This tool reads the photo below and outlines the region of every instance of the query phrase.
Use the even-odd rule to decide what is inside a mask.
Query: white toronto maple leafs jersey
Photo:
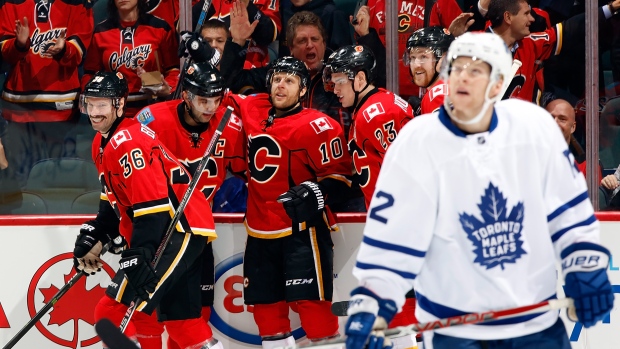
[[[501,310],[533,304],[556,297],[556,264],[563,249],[578,241],[599,242],[599,225],[588,197],[585,179],[578,170],[557,125],[547,112],[533,104],[515,99],[497,102],[488,132],[466,135],[451,122],[443,107],[438,112],[421,116],[406,125],[387,152],[370,206],[366,225],[354,272],[361,284],[383,298],[394,300],[399,307],[403,305],[405,293],[414,286],[418,297],[417,318],[420,323],[467,313]],[[436,330],[444,335],[474,339],[501,339],[521,336],[538,332],[551,326],[557,321],[558,311],[551,311],[486,324],[459,326]]]

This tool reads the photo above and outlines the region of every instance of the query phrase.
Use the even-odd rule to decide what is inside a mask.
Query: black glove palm
[[[186,57],[189,55],[194,62],[209,62],[216,54],[216,50],[210,46],[207,42],[205,42],[199,34],[194,32],[181,32],[181,40],[178,52],[179,57]],[[218,55],[218,61],[219,59],[219,53]]]
[[[308,221],[317,216],[325,207],[325,200],[322,191],[317,183],[307,181],[293,187],[278,197],[278,202],[282,203],[287,214],[293,221],[298,223]]]
[[[141,248],[133,248],[123,251],[121,254],[122,257],[119,262],[120,269],[123,270],[130,285],[140,299],[147,300],[151,297],[149,294],[154,292],[159,279],[151,265],[151,254],[147,249]]]

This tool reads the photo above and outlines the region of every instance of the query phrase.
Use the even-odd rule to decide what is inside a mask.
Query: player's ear
[[[303,87],[302,89],[301,87],[300,94],[299,92],[300,99],[304,97],[307,91],[307,87]]]
[[[490,98],[492,98],[496,96],[502,91],[503,81],[504,81],[503,77],[501,77],[496,81],[491,83],[493,84],[493,85],[490,91]]]
[[[125,106],[125,102],[126,98],[119,98],[119,106],[117,110],[117,117],[118,116],[120,117],[121,116],[124,114]],[[118,115],[118,114],[120,111],[120,115]]]

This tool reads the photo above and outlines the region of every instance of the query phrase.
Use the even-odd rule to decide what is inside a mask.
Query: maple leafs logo
[[[507,200],[499,189],[490,182],[478,205],[482,221],[473,215],[464,212],[459,215],[460,223],[474,246],[473,252],[477,255],[473,262],[490,269],[499,265],[503,271],[505,263],[515,263],[526,252],[522,247],[523,243],[521,235],[524,212],[523,202],[518,202],[508,214]]]

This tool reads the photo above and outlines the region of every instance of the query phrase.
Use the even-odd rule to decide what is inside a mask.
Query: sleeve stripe
[[[355,266],[357,268],[365,270],[369,270],[376,269],[389,271],[398,275],[402,277],[402,278],[414,280],[417,276],[417,275],[413,273],[405,272],[393,269],[378,265],[372,264],[363,263],[358,261]]]
[[[587,226],[597,221],[596,217],[593,215],[587,219],[581,222],[575,224],[571,226],[560,230],[555,233],[551,236],[552,242],[555,242],[554,243],[561,238],[564,234],[572,229],[583,226]]]
[[[588,193],[589,192],[585,191],[565,204],[559,207],[553,212],[547,216],[547,221],[549,222],[551,221],[569,209],[588,199]]]
[[[425,257],[426,252],[413,249],[403,246],[389,243],[376,240],[371,238],[365,235],[362,242],[370,246],[386,250],[394,251],[421,258]]]
[[[558,56],[561,52],[563,44],[563,26],[561,22],[556,24],[556,46],[554,54]]]

